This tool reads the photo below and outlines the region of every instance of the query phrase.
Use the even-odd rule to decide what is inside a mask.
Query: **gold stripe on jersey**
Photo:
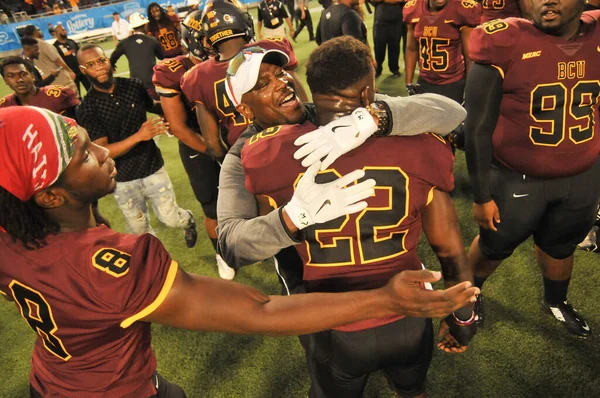
[[[498,70],[500,74],[502,79],[506,78],[505,77],[505,74],[501,67],[498,66],[493,64],[490,64],[490,66]]]
[[[8,296],[7,293],[6,293],[1,290],[0,289],[0,294],[6,296]]]
[[[427,206],[433,201],[434,193],[434,191],[436,188],[434,185],[430,190],[428,194],[426,205]]]
[[[127,328],[137,321],[149,315],[153,312],[163,303],[166,298],[172,287],[179,268],[178,263],[172,260],[165,281],[161,290],[154,301],[149,305],[141,311],[134,315],[122,321],[120,325],[123,328]]]
[[[173,89],[169,88],[162,87],[157,85],[155,85],[156,92],[160,94],[160,93],[171,94],[179,94],[182,93],[178,90]]]

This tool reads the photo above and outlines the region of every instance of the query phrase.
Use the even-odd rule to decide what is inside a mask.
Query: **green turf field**
[[[429,396],[434,398],[477,397],[600,397],[600,309],[598,305],[600,278],[597,268],[600,264],[598,255],[578,252],[569,298],[585,316],[595,335],[586,342],[569,336],[564,328],[540,310],[542,280],[534,260],[531,240],[518,249],[493,276],[485,286],[487,316],[485,329],[481,329],[465,354],[456,357],[435,350],[428,378]],[[217,333],[195,333],[154,325],[154,350],[158,358],[158,370],[170,381],[180,384],[190,397],[236,397],[261,398],[306,397],[309,384],[302,350],[295,337],[275,338],[256,336],[240,336]],[[0,303],[0,398],[28,397],[28,379],[30,358],[35,335],[26,325],[12,303]],[[199,222],[199,241],[194,249],[186,249],[181,230],[166,229],[153,218],[153,225],[158,235],[174,258],[188,271],[217,277],[213,250]],[[192,210],[199,220],[203,212],[194,198],[179,158],[175,138],[162,137],[160,143],[168,171],[175,186],[179,204]],[[464,242],[467,247],[477,233],[471,214],[470,188],[463,153],[458,153],[456,161],[456,188],[454,199],[461,221]],[[234,280],[255,287],[267,293],[277,294],[280,290],[272,264],[268,261],[242,269]],[[403,95],[404,78],[393,78],[385,66],[384,72],[377,82],[381,92],[394,95]],[[125,223],[113,199],[110,195],[101,201],[102,212],[110,219],[115,229],[125,232]],[[294,47],[300,62],[299,74],[304,78],[305,66],[310,51],[316,46],[303,31]],[[365,397],[392,397],[383,376],[376,373],[370,380],[365,393]],[[440,268],[426,243],[421,242],[420,253],[423,262],[434,270]],[[129,70],[123,57],[118,66],[118,74]],[[0,94],[8,93],[7,87],[1,83]],[[318,13],[312,16],[316,26]],[[373,20],[369,17],[369,30]]]

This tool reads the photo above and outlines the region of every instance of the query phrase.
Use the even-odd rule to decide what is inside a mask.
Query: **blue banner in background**
[[[21,49],[20,38],[17,32],[17,28],[29,25],[35,25],[45,34],[45,39],[49,39],[48,27],[48,23],[52,23],[55,27],[60,21],[70,35],[83,33],[99,29],[110,28],[113,21],[112,15],[115,11],[119,13],[121,17],[127,19],[133,12],[139,12],[146,16],[147,5],[155,1],[165,8],[170,4],[176,9],[186,6],[186,0],[172,1],[138,0],[98,7],[71,13],[63,14],[25,21],[18,22],[5,25],[0,25],[0,52],[4,52],[19,49]],[[250,3],[252,0],[242,0],[243,3]]]

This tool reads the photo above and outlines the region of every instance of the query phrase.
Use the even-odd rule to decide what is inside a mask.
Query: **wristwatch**
[[[373,134],[376,136],[387,136],[390,134],[392,127],[391,111],[385,102],[381,101],[375,101],[366,107],[367,111],[374,117],[378,118],[378,130]]]

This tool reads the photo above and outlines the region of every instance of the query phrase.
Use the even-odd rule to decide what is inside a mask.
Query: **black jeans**
[[[313,24],[309,9],[305,7],[305,19],[301,19],[301,13],[302,15],[301,9],[295,10],[295,14],[298,19],[300,24],[299,24],[294,33],[294,38],[296,38],[306,25],[309,35],[309,40],[314,40]]]

